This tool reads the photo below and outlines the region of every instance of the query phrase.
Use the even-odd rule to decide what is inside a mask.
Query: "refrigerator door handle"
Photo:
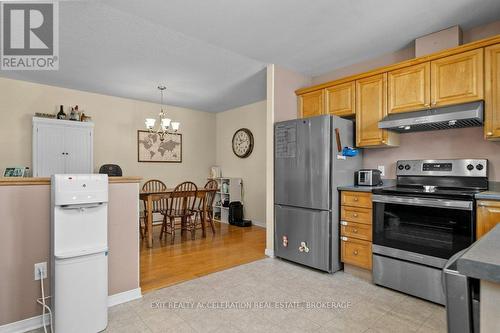
[[[67,252],[61,253],[60,254],[56,253],[54,255],[56,259],[65,259],[79,257],[84,256],[91,255],[108,251],[108,246],[103,246],[105,247],[100,247],[96,248],[81,250]]]

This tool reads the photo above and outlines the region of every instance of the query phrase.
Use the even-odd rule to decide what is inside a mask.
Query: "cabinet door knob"
[[[494,134],[491,132],[487,132],[487,136],[491,136]]]
[[[355,233],[358,233],[358,229],[353,229],[354,234]]]
[[[353,213],[354,218],[355,217],[358,217],[358,214],[357,213]]]
[[[354,255],[358,255],[358,250],[354,250],[353,253]]]
[[[357,201],[359,200],[358,197],[353,197],[355,198],[352,200]]]
[[[433,106],[436,106],[437,103],[434,101],[430,104]]]
[[[430,107],[430,105],[431,104],[427,103],[423,105],[426,107]]]

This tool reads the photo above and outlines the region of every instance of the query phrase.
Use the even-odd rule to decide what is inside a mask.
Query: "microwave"
[[[357,171],[355,176],[356,184],[356,185],[361,186],[377,186],[382,184],[381,173],[381,171],[377,169],[362,169],[358,171]]]

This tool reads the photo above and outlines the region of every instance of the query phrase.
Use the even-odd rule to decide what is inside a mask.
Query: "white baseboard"
[[[40,328],[42,327],[43,323],[42,319],[42,315],[30,318],[7,324],[0,326],[0,333],[22,333]],[[135,289],[116,294],[108,296],[108,308],[113,306],[131,301],[142,297],[141,288],[137,288]],[[46,314],[46,324],[50,324],[50,318],[48,314]]]
[[[131,290],[112,295],[108,296],[108,307],[112,307],[113,306],[131,301],[137,299],[141,298],[142,296],[141,288],[137,288]]]
[[[275,257],[274,252],[274,251],[275,250],[266,248],[265,251],[265,255],[271,258],[274,258]]]
[[[7,324],[0,326],[0,333],[21,333],[37,329],[42,327],[43,323],[42,319],[42,315],[30,318]],[[49,314],[45,314],[46,325],[50,324],[50,318]]]

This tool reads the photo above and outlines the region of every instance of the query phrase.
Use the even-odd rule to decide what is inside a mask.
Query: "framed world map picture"
[[[138,162],[154,162],[177,163],[182,163],[182,135],[177,133],[173,134],[165,134],[163,142],[160,140],[160,136],[156,133],[152,133],[148,131],[138,130]]]

